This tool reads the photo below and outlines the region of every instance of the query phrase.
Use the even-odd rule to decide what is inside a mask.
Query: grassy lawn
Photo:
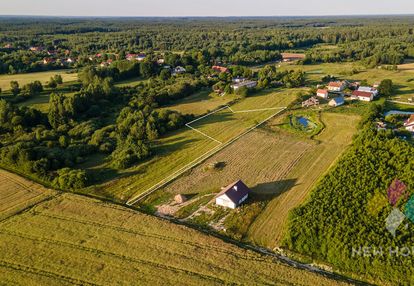
[[[133,196],[143,192],[165,178],[214,148],[219,144],[194,131],[187,128],[183,128],[158,141],[154,149],[155,156],[147,161],[129,169],[121,171],[114,176],[116,179],[85,191],[91,191],[98,195],[109,194],[122,201],[127,200]],[[192,126],[222,142],[226,142],[229,140],[242,133],[248,128],[253,126],[278,111],[275,110],[246,113],[232,113],[226,109],[194,123]],[[287,105],[295,99],[297,90],[279,90],[277,91],[270,91],[253,96],[240,101],[231,107],[236,111],[250,109],[256,109],[274,107],[282,107]],[[106,169],[103,165],[101,170]]]
[[[61,75],[64,83],[65,82],[75,81],[79,78],[76,72],[71,73],[70,74],[71,70],[53,70],[55,71],[40,72],[23,74],[5,75],[0,75],[0,88],[5,91],[10,89],[10,81],[18,81],[20,86],[22,86],[33,81],[38,80],[44,84],[49,81],[51,77],[57,74]]]
[[[133,78],[121,81],[115,83],[115,86],[120,87],[134,87],[138,85],[140,83],[145,81],[146,80],[139,77],[136,78]]]
[[[67,193],[41,203],[0,222],[0,280],[5,284],[13,284],[17,281],[24,285],[103,285],[111,281],[126,285],[138,283],[148,285],[233,285],[237,284],[260,285],[346,285],[318,275],[289,267],[272,259],[224,242],[212,236],[122,207]],[[0,174],[1,180],[8,179]],[[2,192],[6,189],[1,185]],[[18,195],[15,199],[20,202]]]
[[[204,90],[195,94],[180,100],[176,101],[176,103],[172,105],[164,107],[160,109],[167,109],[177,111],[183,114],[193,114],[197,116],[208,113],[208,112],[216,109],[221,106],[225,105],[229,103],[238,97],[234,95],[219,96],[211,92],[211,90]]]
[[[307,65],[301,65],[283,64],[280,69],[283,70],[295,70],[300,69],[306,72],[308,80],[316,84],[321,83],[321,79],[326,75],[332,75],[341,79],[358,80],[360,81],[365,80],[371,85],[384,79],[390,79],[393,81],[396,88],[395,92],[392,98],[398,100],[407,101],[408,98],[414,97],[414,64],[408,64],[400,65],[398,71],[391,71],[379,68],[371,69],[367,69],[357,63],[323,63],[325,64]],[[360,71],[358,73],[352,74],[353,69]]]

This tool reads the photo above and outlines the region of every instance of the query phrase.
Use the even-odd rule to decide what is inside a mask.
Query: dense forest
[[[219,18],[187,19],[89,19],[75,18],[71,19],[57,18],[5,18],[0,18],[0,73],[16,73],[55,69],[65,67],[79,67],[94,63],[100,63],[108,60],[123,60],[128,53],[145,53],[154,57],[167,52],[184,53],[198,59],[201,65],[221,64],[252,65],[280,60],[280,52],[291,50],[305,51],[307,57],[302,63],[350,61],[361,60],[367,65],[388,64],[392,65],[401,63],[404,59],[414,57],[413,22],[411,18],[376,17],[360,18],[306,18],[302,19],[288,18],[233,18],[223,19]],[[322,54],[312,47],[317,44],[337,45],[337,49]]]
[[[326,261],[339,268],[392,282],[399,285],[411,285],[413,278],[413,266],[414,225],[408,212],[410,205],[407,201],[408,196],[404,196],[395,207],[389,201],[387,191],[392,182],[397,179],[405,184],[407,188],[407,193],[413,194],[414,178],[414,162],[412,158],[414,147],[405,141],[398,138],[390,131],[377,131],[372,121],[381,116],[381,106],[374,106],[362,123],[360,131],[354,142],[353,146],[340,160],[336,165],[317,185],[312,192],[310,197],[304,205],[294,210],[290,217],[289,232],[285,245],[291,249],[308,255],[317,260]],[[395,238],[386,228],[386,219],[395,208],[407,215],[397,229]]]

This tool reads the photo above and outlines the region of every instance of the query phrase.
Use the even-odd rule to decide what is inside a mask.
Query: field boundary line
[[[180,176],[184,173],[200,164],[236,141],[241,138],[272,118],[276,116],[287,109],[287,107],[279,107],[275,108],[263,109],[264,110],[273,110],[277,109],[278,111],[252,127],[249,128],[239,135],[224,144],[219,141],[196,129],[189,126],[188,125],[208,116],[215,113],[228,108],[234,113],[236,113],[228,106],[226,106],[217,110],[190,122],[186,124],[186,126],[202,134],[208,138],[216,142],[220,142],[220,144],[215,147],[197,158],[188,164],[176,171],[148,189],[142,193],[135,196],[129,199],[126,203],[126,205],[131,206],[135,204],[171,182]]]

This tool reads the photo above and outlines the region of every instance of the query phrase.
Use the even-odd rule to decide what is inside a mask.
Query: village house
[[[328,99],[329,93],[330,92],[326,89],[318,89],[316,95],[319,97],[324,99]]]
[[[56,62],[54,59],[50,58],[44,58],[43,60],[43,64],[46,65],[51,64]]]
[[[222,189],[222,190],[216,197],[215,201],[217,205],[229,208],[234,209],[241,205],[244,201],[246,201],[251,191],[241,180],[239,180],[235,182]]]
[[[373,93],[369,92],[359,91],[353,91],[351,98],[353,99],[357,99],[362,101],[366,101],[368,102],[372,101],[374,97]]]
[[[310,98],[309,99],[304,101],[303,103],[302,101],[302,107],[308,107],[312,106],[319,105],[319,100],[314,96]]]
[[[329,106],[334,107],[340,106],[344,104],[345,102],[344,97],[335,97],[337,98],[333,98],[329,103],[328,102]]]
[[[229,69],[225,67],[219,66],[213,66],[212,69],[217,72],[222,73],[228,73],[229,71]]]
[[[33,46],[29,48],[30,51],[35,52],[39,52],[43,50],[43,48],[38,46]]]
[[[165,63],[165,59],[161,58],[159,59],[157,59],[157,64],[161,65]]]
[[[328,90],[331,91],[335,92],[339,92],[343,91],[346,87],[346,84],[343,82],[338,81],[336,82],[330,82],[328,85]]]
[[[144,60],[145,60],[146,56],[145,54],[138,54],[135,59],[140,62]]]
[[[257,86],[257,82],[256,81],[246,80],[245,80],[240,82],[232,84],[231,87],[235,91],[243,87],[249,88],[247,89],[253,88]]]
[[[247,79],[243,77],[237,77],[232,79],[233,83],[240,83],[246,81]]]
[[[386,130],[387,128],[387,124],[381,121],[377,121],[379,122],[376,122],[376,127],[378,131],[382,130]]]
[[[282,58],[283,62],[289,62],[298,60],[302,60],[305,59],[305,54],[293,53],[281,53]]]
[[[404,127],[405,127],[407,131],[414,132],[414,115],[411,115],[409,119],[404,123]]]
[[[378,90],[375,88],[367,86],[362,86],[358,88],[358,91],[367,92],[372,93],[375,98],[378,94]]]
[[[186,72],[186,69],[184,67],[179,66],[175,67],[172,71],[172,73],[173,75],[182,74]]]
[[[348,85],[349,88],[353,90],[358,90],[358,87],[359,89],[361,83],[359,82],[350,82]]]
[[[107,67],[111,65],[112,64],[112,60],[110,59],[106,61],[105,61],[100,64],[100,67]]]
[[[3,48],[7,49],[11,49],[14,47],[9,43],[3,46],[5,47]]]

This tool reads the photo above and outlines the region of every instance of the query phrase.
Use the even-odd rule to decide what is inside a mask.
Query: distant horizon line
[[[95,15],[32,15],[28,14],[18,15],[14,15],[0,14],[0,17],[4,18],[8,17],[21,18],[80,18],[164,18],[168,19],[181,18],[306,18],[329,17],[381,17],[410,16],[414,16],[414,12],[410,13],[370,14],[337,14],[315,15],[236,15],[220,16],[208,15],[202,16],[192,15],[188,15],[158,16],[155,15],[151,16],[139,16],[117,15],[111,16]]]

